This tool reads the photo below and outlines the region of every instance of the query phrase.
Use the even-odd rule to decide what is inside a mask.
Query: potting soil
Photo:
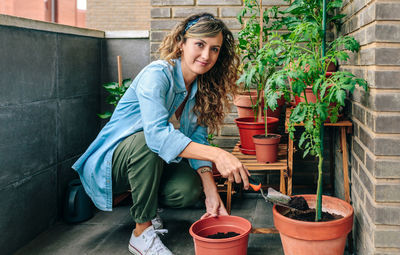
[[[316,214],[315,209],[310,209],[305,212],[293,211],[291,211],[287,214],[285,216],[290,218],[293,219],[302,221],[313,222],[315,221],[315,216]],[[343,216],[331,213],[326,212],[322,212],[321,215],[321,220],[319,221],[323,222],[330,221],[338,219],[343,218]]]
[[[239,233],[233,232],[228,232],[226,233],[222,232],[218,232],[218,233],[206,236],[208,237],[206,238],[215,239],[219,239],[228,238],[240,235]]]
[[[300,197],[294,197],[290,200],[288,205],[293,208],[304,211],[310,209],[307,202],[303,197],[299,196]]]

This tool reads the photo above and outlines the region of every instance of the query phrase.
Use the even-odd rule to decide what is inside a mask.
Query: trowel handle
[[[250,175],[249,177],[249,184],[251,188],[255,191],[259,191],[261,188],[261,184],[260,182],[256,182]]]

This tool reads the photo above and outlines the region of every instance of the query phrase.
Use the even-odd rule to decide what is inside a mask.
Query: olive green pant
[[[148,222],[155,217],[158,205],[176,208],[180,208],[192,205],[199,200],[202,188],[200,178],[195,170],[188,164],[187,160],[183,160],[179,163],[175,163],[167,164],[155,153],[150,150],[147,146],[143,132],[138,132],[128,137],[119,144],[113,154],[112,167],[112,184],[113,194],[119,194],[131,190],[133,205],[130,209],[130,213],[136,223]]]

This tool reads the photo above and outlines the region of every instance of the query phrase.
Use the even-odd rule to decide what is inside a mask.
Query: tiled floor
[[[60,222],[50,229],[39,236],[16,253],[16,255],[48,254],[55,255],[106,254],[104,255],[117,254],[130,254],[127,248],[130,235],[133,228],[133,222],[129,215],[129,204],[117,206],[112,212],[107,212],[97,211],[92,219],[82,223],[72,225]],[[171,209],[165,208],[160,214],[169,233],[162,237],[163,242],[176,255],[187,255],[194,254],[194,247],[192,238],[188,231],[191,224],[197,220],[204,212],[204,207],[201,205],[186,209]],[[241,198],[238,194],[233,197],[232,208],[232,215],[240,216],[247,219],[252,223],[253,227],[273,227],[272,212],[272,206],[264,201],[259,193],[243,193]],[[271,255],[281,255],[283,252],[279,236],[278,234],[250,234],[248,249],[248,255],[268,254]]]

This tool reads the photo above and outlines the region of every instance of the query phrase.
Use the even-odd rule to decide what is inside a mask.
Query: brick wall
[[[51,20],[50,12],[51,6],[49,2],[45,2],[42,0],[32,0],[28,1],[20,0],[2,0],[0,3],[0,13],[3,14],[10,15],[32,19],[38,20],[49,21]]]
[[[346,0],[342,11],[348,15],[344,24],[343,33],[355,36],[362,46],[359,54],[353,54],[349,61],[341,64],[341,68],[364,78],[368,81],[370,89],[368,94],[359,89],[355,91],[354,95],[351,100],[352,104],[351,114],[354,126],[354,132],[349,141],[351,148],[351,181],[352,185],[351,192],[353,204],[355,211],[355,225],[353,231],[356,247],[358,254],[400,254],[400,107],[400,1],[394,0]],[[336,160],[338,164],[337,172],[341,171],[340,160]],[[340,185],[336,185],[340,194]]]
[[[112,1],[106,0],[87,0],[87,10],[86,23],[87,27],[106,31],[115,30],[150,30],[150,25],[149,19],[150,17],[150,0],[116,0]]]

